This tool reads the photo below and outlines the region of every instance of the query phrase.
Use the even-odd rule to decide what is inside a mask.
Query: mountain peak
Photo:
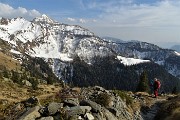
[[[53,20],[45,14],[42,14],[41,16],[34,19],[33,21],[38,22],[43,22],[50,23],[54,23],[56,21]]]
[[[42,14],[41,17],[44,18],[49,18],[46,14]]]

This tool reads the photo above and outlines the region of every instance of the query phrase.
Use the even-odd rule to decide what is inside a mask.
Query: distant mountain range
[[[64,81],[78,86],[99,85],[103,86],[107,88],[112,89],[113,87],[118,89],[135,90],[139,79],[139,75],[145,70],[149,73],[149,79],[153,79],[153,77],[157,77],[161,78],[164,85],[163,89],[167,91],[171,91],[173,87],[177,86],[179,81],[180,75],[180,54],[174,50],[166,49],[161,48],[156,45],[144,42],[134,41],[125,42],[125,41],[109,37],[101,38],[97,36],[92,32],[80,26],[63,24],[51,19],[45,15],[40,16],[42,17],[36,18],[32,21],[28,21],[23,18],[16,18],[12,19],[0,18],[0,42],[3,44],[0,44],[0,51],[14,59],[19,60],[20,63],[26,67],[28,66],[28,60],[32,57],[38,64],[33,65],[36,67],[40,65],[47,63],[52,70],[55,75],[60,79]],[[43,67],[39,67],[43,73],[48,73]],[[39,59],[34,58],[40,58],[41,62],[37,62]],[[28,69],[32,69],[29,66]]]
[[[170,48],[180,53],[180,45],[175,45]]]

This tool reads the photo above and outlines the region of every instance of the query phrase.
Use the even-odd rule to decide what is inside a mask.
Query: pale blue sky
[[[107,36],[119,38],[125,40],[138,40],[157,44],[163,46],[174,44],[180,44],[180,0],[0,0],[0,17],[7,17],[11,18],[20,16],[30,20],[42,14],[46,14],[57,21],[69,24],[77,24],[89,29],[97,35],[102,36]]]

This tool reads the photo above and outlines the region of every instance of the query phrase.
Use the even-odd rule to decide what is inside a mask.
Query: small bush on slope
[[[95,102],[103,106],[108,107],[111,100],[111,97],[106,93],[100,93],[94,100]]]
[[[119,96],[124,100],[125,100],[127,105],[131,105],[133,101],[133,97],[132,99],[130,96],[129,97],[125,91],[116,90],[112,91]]]

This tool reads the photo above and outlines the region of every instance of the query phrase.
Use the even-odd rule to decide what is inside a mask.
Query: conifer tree
[[[138,85],[136,91],[143,92],[148,92],[149,93],[150,92],[150,88],[148,83],[150,83],[148,81],[147,72],[145,71],[144,70],[140,76],[140,80]]]
[[[178,93],[177,88],[176,86],[175,86],[172,91],[172,94],[177,94]]]
[[[47,84],[53,84],[54,82],[54,81],[51,76],[48,76],[47,79]]]
[[[19,83],[17,84],[22,85],[22,80],[20,78],[19,73],[12,70],[11,71],[11,75],[12,73],[11,78],[14,83]]]
[[[38,90],[38,81],[33,77],[31,77],[31,79],[30,77],[28,81],[32,84],[32,89],[36,90],[37,88]]]

